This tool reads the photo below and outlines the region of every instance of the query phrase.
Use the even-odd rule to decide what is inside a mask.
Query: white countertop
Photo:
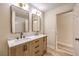
[[[26,42],[29,42],[36,39],[43,37],[47,36],[46,35],[40,34],[38,35],[34,35],[26,37],[28,36],[24,37],[26,38],[16,39],[8,40],[8,44],[9,48],[13,47]]]

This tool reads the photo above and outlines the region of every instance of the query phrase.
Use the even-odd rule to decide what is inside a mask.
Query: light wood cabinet
[[[29,53],[29,43],[23,43],[25,44],[18,45],[14,47],[10,48],[9,49],[9,55],[14,56],[23,56],[27,55],[28,57]]]
[[[43,46],[42,51],[44,55],[47,51],[47,37],[43,38]]]
[[[30,41],[30,46],[31,50],[30,48],[31,53],[30,51],[31,55],[35,55],[33,56],[37,55],[39,56],[40,54],[41,56],[40,51],[41,53],[40,47],[41,49],[41,45],[40,42],[41,44],[41,39],[37,39],[35,40],[31,42]]]
[[[11,48],[9,48],[9,55],[12,56],[41,56],[45,54],[47,50],[47,37],[41,37],[43,38],[36,39],[32,41],[21,44]]]
[[[23,55],[23,51],[24,53],[23,49],[23,45],[18,45],[20,46],[16,46],[15,49],[15,55],[19,56]]]

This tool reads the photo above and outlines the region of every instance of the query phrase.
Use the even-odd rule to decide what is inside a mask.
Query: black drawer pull
[[[27,50],[27,45],[25,45],[25,50]]]
[[[36,54],[40,51],[38,50],[34,53]]]
[[[24,45],[23,47],[23,51],[26,51],[27,49],[27,45]]]
[[[39,42],[39,40],[38,40],[34,42]]]
[[[46,41],[44,38],[43,41]]]
[[[40,46],[36,46],[35,48],[39,47]]]
[[[23,51],[25,51],[25,46],[23,46]]]
[[[77,40],[79,41],[79,38],[74,39]]]

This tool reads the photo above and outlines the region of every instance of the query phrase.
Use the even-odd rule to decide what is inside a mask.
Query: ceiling
[[[51,9],[53,9],[64,4],[65,3],[32,3],[30,4],[42,11],[45,12]]]

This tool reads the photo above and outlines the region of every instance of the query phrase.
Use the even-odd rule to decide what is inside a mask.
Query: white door
[[[74,23],[73,21],[74,25],[73,23],[74,26],[73,29],[74,27],[74,45],[75,55],[78,55],[79,57],[79,4],[76,4],[74,7],[74,11],[73,9],[74,13],[73,17]]]

